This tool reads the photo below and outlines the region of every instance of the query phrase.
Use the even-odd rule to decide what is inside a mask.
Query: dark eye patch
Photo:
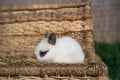
[[[44,57],[47,53],[49,51],[40,51],[39,55],[41,56],[39,57]]]

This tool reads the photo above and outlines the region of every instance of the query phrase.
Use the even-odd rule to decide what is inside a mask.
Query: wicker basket
[[[45,4],[33,5],[21,6],[5,7],[1,7],[0,10],[0,71],[1,79],[6,80],[6,79],[15,80],[13,79],[21,80],[25,79],[32,80],[40,80],[44,79],[53,80],[59,79],[57,80],[108,80],[108,74],[107,67],[97,55],[95,54],[93,40],[93,32],[92,19],[90,10],[89,1],[85,0],[78,3],[70,3],[50,4]],[[53,32],[54,32],[59,36],[63,36],[65,35],[70,36],[74,38],[81,44],[83,49],[86,56],[84,64],[68,64],[48,63],[41,63],[37,62],[37,61],[34,54],[34,50],[36,46],[42,38],[46,31]]]

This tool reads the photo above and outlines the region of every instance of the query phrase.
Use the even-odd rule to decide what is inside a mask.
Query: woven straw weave
[[[108,74],[107,67],[99,57],[95,54],[93,40],[93,32],[92,19],[90,9],[89,1],[86,0],[80,3],[70,3],[50,4],[44,4],[20,6],[6,7],[1,7],[0,10],[0,75],[1,75],[0,79],[7,80],[5,79],[14,80],[40,80],[44,79],[51,80],[57,80],[55,79],[62,80],[108,80]],[[70,36],[77,40],[81,45],[86,56],[84,64],[61,64],[53,63],[37,62],[36,58],[34,54],[34,50],[36,46],[42,38],[46,31],[53,32],[54,32],[59,36],[66,36],[64,35]]]

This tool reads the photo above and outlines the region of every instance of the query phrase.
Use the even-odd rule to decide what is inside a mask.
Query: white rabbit
[[[84,54],[81,47],[78,42],[74,39],[70,37],[66,36],[67,37],[56,38],[56,37],[55,33],[48,34],[50,33],[46,32],[45,36],[41,42],[40,42],[36,48],[35,52],[36,58],[37,56],[38,61],[53,62],[60,63],[80,63],[84,62],[85,55]]]

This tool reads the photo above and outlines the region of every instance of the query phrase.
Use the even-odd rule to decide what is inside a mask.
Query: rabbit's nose
[[[47,53],[49,51],[40,51],[39,53],[40,57],[44,57]]]

